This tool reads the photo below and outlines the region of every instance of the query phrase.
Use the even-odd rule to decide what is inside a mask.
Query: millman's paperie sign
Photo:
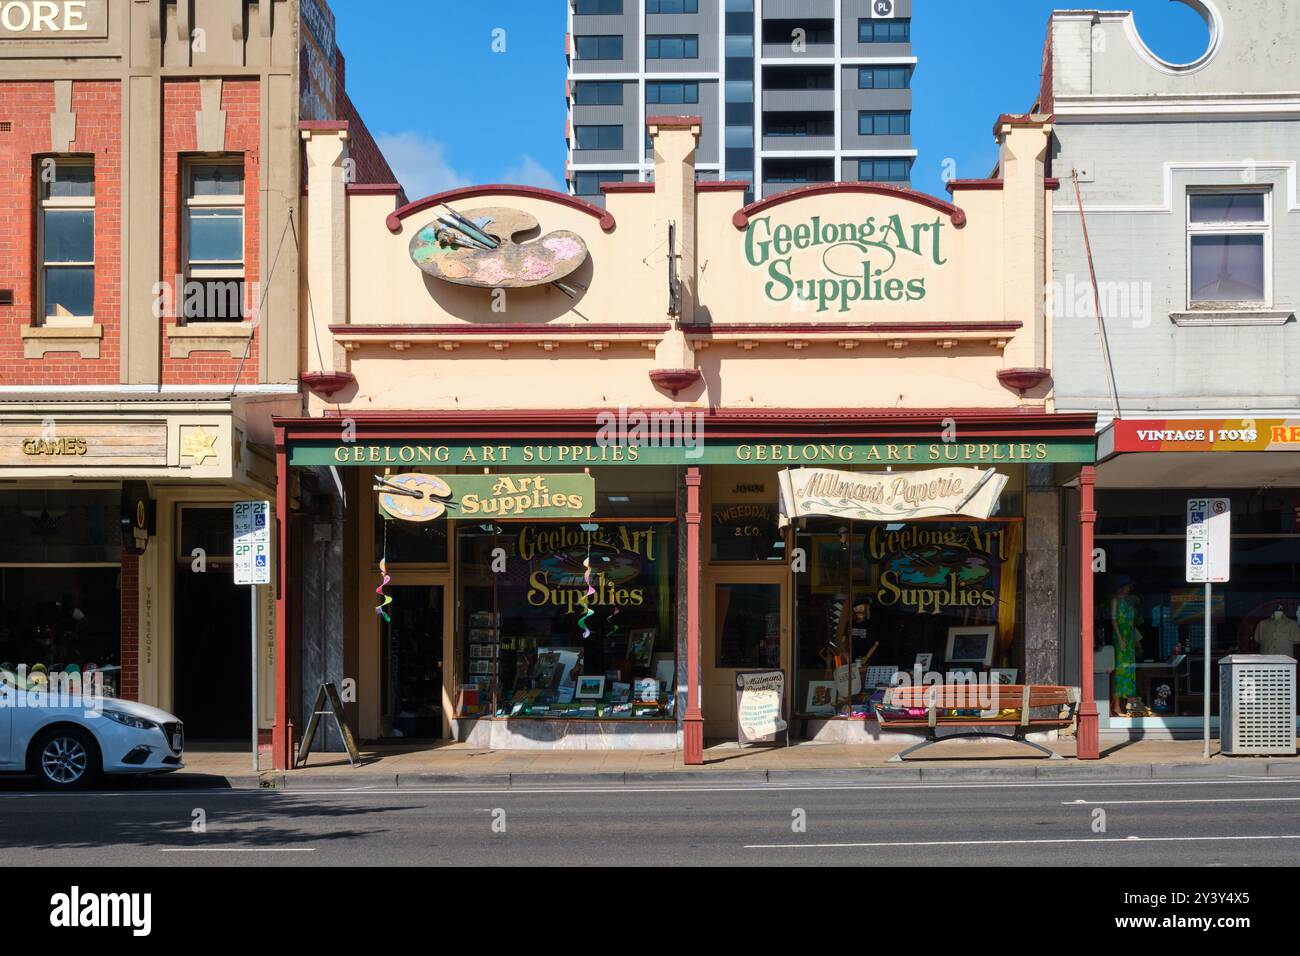
[[[787,731],[788,724],[783,715],[785,672],[775,670],[770,671],[740,672],[736,673],[736,690],[738,741],[741,745],[755,743],[774,743],[780,733]]]
[[[387,517],[399,520],[426,522],[442,517],[470,520],[514,518],[590,517],[595,509],[595,480],[588,474],[435,475],[409,473],[384,478],[377,488],[380,512]]]
[[[932,221],[910,221],[899,215],[871,216],[860,222],[830,221],[815,215],[802,222],[774,224],[768,215],[751,220],[746,230],[745,252],[748,265],[765,271],[764,296],[774,303],[801,301],[816,305],[816,312],[848,312],[855,303],[917,303],[928,295],[927,280],[921,271],[944,266],[943,233],[948,226],[939,215]]]
[[[778,474],[780,490],[780,523],[783,528],[792,519],[805,516],[827,516],[862,520],[893,521],[957,515],[987,519],[993,512],[1009,478],[993,469],[951,468],[889,472],[853,472],[814,468],[785,469]]]

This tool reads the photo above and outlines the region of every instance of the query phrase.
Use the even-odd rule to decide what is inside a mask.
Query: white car
[[[0,680],[0,772],[36,774],[46,786],[56,789],[79,789],[93,785],[102,775],[155,774],[181,770],[184,739],[183,725],[175,716],[155,707],[107,697],[84,699],[77,695],[52,702],[49,695]]]

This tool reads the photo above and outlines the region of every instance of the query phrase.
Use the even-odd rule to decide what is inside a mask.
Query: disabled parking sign
[[[1231,522],[1230,499],[1225,498],[1189,499],[1187,507],[1186,542],[1186,580],[1190,583],[1226,583],[1230,578]]]

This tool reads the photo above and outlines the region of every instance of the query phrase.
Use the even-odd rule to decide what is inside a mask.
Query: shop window
[[[386,554],[388,565],[445,565],[448,561],[448,540],[447,521],[417,522],[395,520],[386,520],[377,513],[373,523],[373,562],[376,566]]]
[[[458,562],[458,714],[463,717],[598,719],[673,719],[676,666],[675,588],[677,561],[674,521],[591,521],[585,522],[507,522],[459,527],[455,533]]]
[[[187,322],[240,322],[244,319],[245,247],[245,218],[244,169],[241,162],[204,162],[189,163],[185,169],[184,247],[185,251],[186,294],[178,300],[178,310]]]
[[[777,508],[774,502],[714,502],[711,508],[710,525],[710,560],[717,562],[783,561],[786,556],[784,534],[778,526]]]
[[[1096,694],[1116,716],[1198,717],[1203,709],[1204,630],[1204,587],[1186,582],[1185,506],[1187,498],[1224,496],[1233,500],[1232,583],[1213,588],[1211,608],[1211,662],[1227,654],[1279,653],[1278,634],[1300,634],[1300,584],[1300,492],[1293,489],[1259,491],[1237,489],[1228,492],[1189,490],[1184,493],[1100,492],[1097,546],[1105,556],[1105,570],[1096,576],[1095,631],[1098,647],[1094,663],[1100,679]],[[1217,682],[1211,685],[1212,698],[1217,694]]]
[[[1267,308],[1271,300],[1270,250],[1271,242],[1271,192],[1258,190],[1218,190],[1188,193],[1188,308],[1241,305]]]
[[[120,493],[115,489],[106,491],[14,491],[0,493],[0,564],[18,565],[57,564],[68,565],[91,564],[117,564],[121,559],[122,540],[119,522]]]
[[[924,672],[942,674],[944,680],[1013,680],[1019,673],[1023,651],[1022,589],[1023,569],[1023,522],[1019,519],[980,521],[931,520],[893,523],[851,522],[820,518],[801,520],[794,542],[807,556],[807,572],[796,575],[795,711],[809,716],[866,718],[898,671],[914,671],[919,662]],[[977,655],[962,645],[979,645]]]
[[[40,206],[38,221],[38,247],[40,251],[39,293],[44,324],[51,327],[87,325],[93,323],[95,277],[95,180],[93,163],[85,160],[57,160],[46,158],[38,162]]]

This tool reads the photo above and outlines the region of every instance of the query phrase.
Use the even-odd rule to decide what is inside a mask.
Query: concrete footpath
[[[359,766],[350,767],[345,754],[312,754],[304,767],[292,770],[253,772],[250,752],[230,746],[188,750],[184,770],[154,781],[166,787],[225,787],[241,789],[332,790],[443,787],[495,788],[595,786],[789,785],[814,782],[867,784],[1052,779],[1094,777],[1100,779],[1207,778],[1233,776],[1300,778],[1300,759],[1289,757],[1224,757],[1215,741],[1210,760],[1203,759],[1201,741],[1160,740],[1103,742],[1102,760],[1075,760],[1073,739],[1051,744],[1062,760],[1035,756],[1028,748],[993,742],[957,742],[933,746],[901,763],[888,760],[903,747],[896,745],[833,745],[802,743],[787,747],[741,749],[733,742],[708,746],[703,767],[684,767],[679,751],[496,751],[459,743],[394,746],[366,745]],[[269,752],[263,751],[261,766],[270,767]]]

